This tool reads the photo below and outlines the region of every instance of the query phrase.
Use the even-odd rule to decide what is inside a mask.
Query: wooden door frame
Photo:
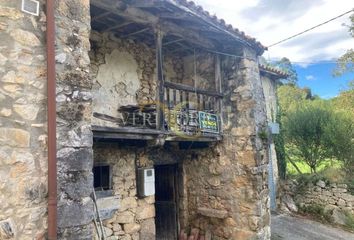
[[[179,176],[178,178],[179,171],[179,167],[180,167],[178,163],[171,163],[169,164],[162,164],[154,165],[155,170],[155,174],[157,173],[156,168],[165,166],[172,167],[173,167],[173,171],[174,177],[173,176],[174,182],[174,200],[176,207],[176,212],[175,216],[176,220],[176,230],[175,228],[177,239],[179,234],[180,228],[180,222],[179,215],[180,217],[179,211],[180,205],[179,196],[179,190],[178,186]],[[155,180],[157,183],[157,178]],[[157,202],[156,200],[155,198],[155,202]]]

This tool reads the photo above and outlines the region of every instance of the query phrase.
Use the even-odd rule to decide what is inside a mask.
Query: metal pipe
[[[48,240],[57,240],[57,177],[56,154],[56,98],[55,59],[55,29],[54,6],[54,0],[47,0],[46,9],[46,21],[47,27],[46,31],[47,49],[47,101],[48,143]]]

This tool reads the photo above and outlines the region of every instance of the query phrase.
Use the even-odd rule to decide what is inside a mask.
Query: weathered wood
[[[176,93],[176,89],[173,89],[173,106],[174,108],[177,104],[177,99],[176,96],[177,98]]]
[[[201,89],[192,87],[187,85],[176,83],[165,81],[165,87],[169,87],[170,88],[184,91],[189,92],[193,92],[193,93],[205,95],[219,97],[223,97],[223,94],[211,91]]]
[[[104,13],[97,15],[91,18],[91,21],[95,21],[105,17],[111,14],[111,12],[104,12]]]
[[[160,135],[165,133],[166,132],[154,129],[143,128],[127,127],[116,127],[118,128],[112,127],[108,127],[93,125],[92,127],[92,131],[97,132],[102,132],[121,133],[125,133],[138,134],[145,135],[143,134],[152,135]]]
[[[106,32],[118,29],[131,24],[135,22],[128,22],[130,21],[122,23],[121,23],[110,27],[102,30],[102,32]]]
[[[151,28],[149,27],[145,28],[144,28],[140,30],[134,32],[121,36],[122,38],[126,38],[131,36],[145,32],[149,30],[151,30]]]
[[[216,90],[220,93],[224,92],[223,91],[222,81],[221,70],[221,66],[220,55],[218,54],[216,54],[215,65],[215,76]],[[223,99],[217,98],[216,100],[218,115],[219,113],[219,126],[221,126],[219,129],[220,133],[222,133],[222,117],[223,103]]]
[[[163,34],[161,30],[157,30],[155,35],[156,45],[156,49],[157,69],[157,129],[163,130],[164,126],[164,117],[163,108],[162,104],[164,103],[164,85],[163,69],[162,46],[162,42]]]
[[[163,46],[165,46],[175,43],[180,42],[185,40],[183,39],[175,39],[177,40],[173,40],[163,43]]]
[[[115,123],[119,125],[122,125],[123,123],[122,119],[107,115],[108,114],[96,113],[98,112],[93,112],[93,117],[103,120],[108,121]]]
[[[99,8],[103,9],[121,17],[125,18],[126,20],[131,21],[145,25],[149,25],[155,28],[159,25],[160,29],[165,33],[167,33],[185,39],[185,41],[202,46],[206,48],[216,48],[213,42],[203,37],[197,32],[184,27],[181,27],[171,22],[161,20],[158,16],[156,16],[148,12],[138,8],[132,7],[128,5],[124,8],[117,8],[117,1],[113,0],[91,0],[91,4]]]

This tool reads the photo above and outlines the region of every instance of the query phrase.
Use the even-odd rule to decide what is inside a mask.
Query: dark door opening
[[[178,225],[177,214],[177,193],[177,169],[176,165],[160,165],[155,167],[155,201],[156,215],[155,219],[156,229],[156,240],[176,240],[177,238]]]

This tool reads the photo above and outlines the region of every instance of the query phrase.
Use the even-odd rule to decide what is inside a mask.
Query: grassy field
[[[321,172],[332,171],[337,170],[341,168],[341,162],[336,160],[328,159],[321,163],[319,167],[317,168],[317,172]],[[302,161],[297,161],[295,162],[297,166],[303,174],[310,173],[311,173],[310,167],[305,163]],[[288,175],[298,175],[298,173],[295,168],[292,164],[288,162],[287,165],[287,171]]]

